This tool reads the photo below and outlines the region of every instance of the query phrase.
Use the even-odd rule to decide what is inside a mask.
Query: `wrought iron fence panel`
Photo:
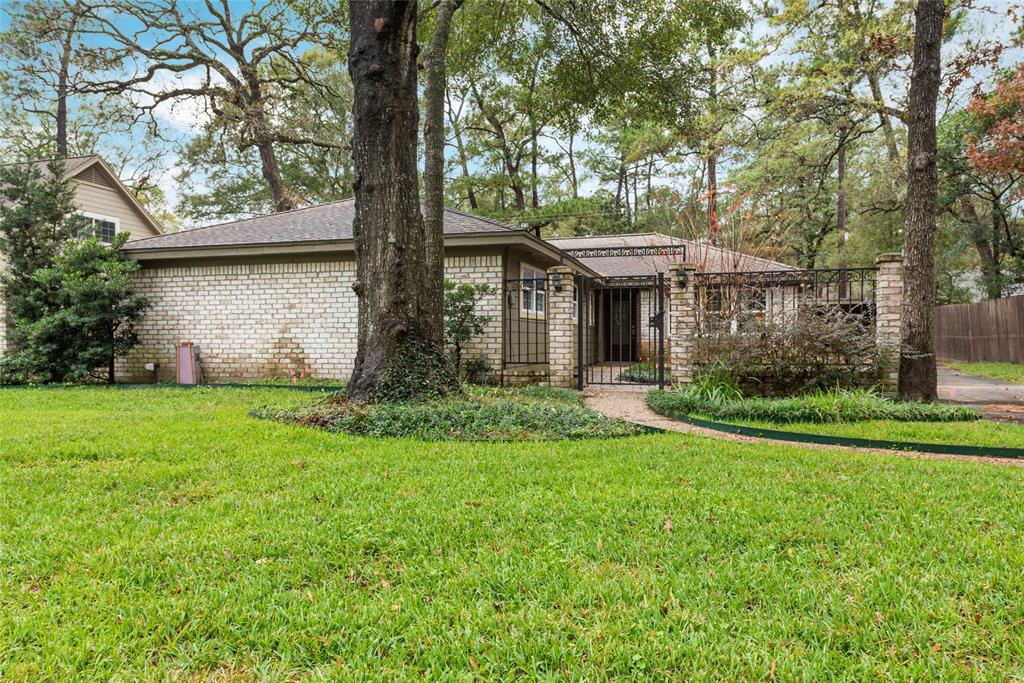
[[[548,364],[548,344],[547,279],[539,279],[508,279],[504,281],[504,351],[503,362],[507,366]]]
[[[855,323],[863,334],[873,333],[876,315],[875,294],[877,271],[873,268],[819,269],[698,273],[694,277],[696,311],[697,355],[699,362],[706,361],[711,343],[722,336],[758,333],[768,328],[795,324],[798,316],[841,317],[847,322]]]

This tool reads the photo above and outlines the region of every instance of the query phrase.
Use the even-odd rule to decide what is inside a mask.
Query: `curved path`
[[[876,454],[924,459],[954,459],[986,462],[1020,467],[1024,467],[1024,460],[1015,460],[978,456],[949,455],[880,449],[874,449],[785,442],[733,434],[706,429],[671,419],[657,414],[648,406],[645,396],[651,387],[634,385],[589,386],[583,393],[584,402],[590,407],[610,417],[614,417],[638,424],[668,431],[688,433],[716,439],[755,444],[785,445],[790,447],[867,452]]]

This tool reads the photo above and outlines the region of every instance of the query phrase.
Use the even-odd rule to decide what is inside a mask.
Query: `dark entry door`
[[[636,329],[637,307],[638,298],[635,294],[635,290],[630,289],[606,290],[608,316],[607,317],[608,328],[606,332],[607,346],[606,357],[609,362],[629,362],[637,359]]]

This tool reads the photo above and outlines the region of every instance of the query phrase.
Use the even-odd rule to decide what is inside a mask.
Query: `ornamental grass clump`
[[[706,386],[695,385],[666,392],[653,392],[648,395],[648,402],[656,412],[671,417],[701,416],[721,420],[751,420],[778,423],[843,423],[873,420],[891,420],[905,422],[942,422],[978,420],[981,416],[980,412],[973,408],[932,403],[907,402],[882,396],[872,389],[838,389],[822,390],[804,396],[778,399],[759,397],[744,398],[734,394],[728,395],[722,390],[709,391]]]

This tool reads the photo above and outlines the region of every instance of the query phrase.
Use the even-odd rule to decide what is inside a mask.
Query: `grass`
[[[643,429],[621,420],[609,418],[584,406],[579,396],[571,391],[545,388],[515,389],[467,387],[465,397],[443,399],[422,403],[368,405],[349,402],[340,396],[326,398],[298,409],[263,408],[252,413],[256,416],[362,436],[381,437],[409,437],[425,440],[512,441],[605,438],[638,434]]]
[[[298,407],[311,396],[281,389],[0,390],[0,680],[218,680],[474,678],[745,680],[983,679],[1014,680],[1024,667],[1024,504],[1024,470],[1011,467],[724,442],[679,434],[647,435],[624,439],[500,444],[368,439],[255,419],[248,412],[258,406]]]
[[[965,374],[993,379],[1006,382],[1024,384],[1024,365],[1004,362],[947,362],[943,364]]]
[[[978,410],[962,406],[910,403],[886,398],[866,390],[830,391],[797,398],[771,399],[757,397],[745,398],[729,393],[726,387],[708,382],[706,386],[694,385],[688,389],[648,394],[648,402],[656,412],[674,418],[690,415],[746,426],[799,433],[882,440],[970,446],[1024,448],[1024,426],[981,420]]]
[[[746,420],[740,419],[727,422],[749,426],[809,434],[940,444],[988,447],[1024,448],[1024,425],[996,422],[986,420],[943,422],[906,422],[895,420],[867,420],[859,422],[837,424],[833,423],[797,422],[779,423],[760,420]]]

